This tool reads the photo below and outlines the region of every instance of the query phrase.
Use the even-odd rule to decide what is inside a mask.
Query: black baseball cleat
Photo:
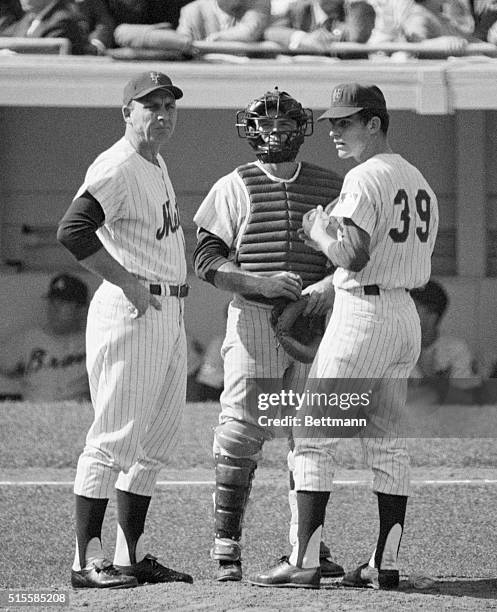
[[[353,570],[346,573],[340,584],[346,587],[379,589],[378,574],[378,569],[371,567],[367,562]]]
[[[160,583],[176,582],[193,583],[193,578],[189,575],[166,567],[157,562],[157,558],[148,553],[142,561],[128,566],[115,566],[122,574],[135,577],[139,584],[149,583],[153,584]]]
[[[385,590],[398,588],[400,580],[399,577],[399,570],[386,570],[380,569],[378,575],[378,580],[380,588]]]
[[[385,590],[397,588],[399,585],[399,570],[378,570],[365,563],[354,570],[345,574],[340,585],[347,587],[362,588],[383,589]]]
[[[231,581],[236,582],[242,580],[241,548],[239,542],[228,538],[216,538],[211,553],[211,558],[218,561],[218,566],[216,574],[216,580],[220,582],[227,582]]]
[[[218,567],[216,576],[216,580],[220,582],[238,581],[242,581],[242,569],[241,560],[232,561],[230,560],[221,560]]]
[[[320,543],[320,556],[321,578],[331,578],[340,577],[344,576],[345,572],[343,567],[333,561],[331,557],[331,552],[328,546],[322,541]]]
[[[328,557],[320,557],[320,561],[321,575],[322,578],[336,578],[344,576],[345,572],[343,567],[333,561]]]
[[[119,589],[130,588],[138,586],[138,580],[133,576],[125,575],[118,570],[110,561],[103,559],[95,559],[89,563],[86,567],[79,571],[71,570],[71,584],[73,588],[100,588]]]
[[[259,574],[249,581],[253,584],[262,587],[287,587],[300,588],[319,589],[321,573],[320,567],[306,569],[297,567],[290,564],[287,556],[282,556],[275,566]]]

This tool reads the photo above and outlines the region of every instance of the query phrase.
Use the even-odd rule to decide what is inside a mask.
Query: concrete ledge
[[[20,54],[0,57],[0,106],[116,107],[120,105],[123,85],[131,76],[145,70],[160,70],[171,75],[184,89],[185,97],[181,102],[182,108],[241,108],[261,87],[287,89],[308,107],[327,108],[332,87],[341,82],[351,80],[376,83],[384,92],[391,110],[410,110],[425,114],[446,114],[453,106],[448,99],[446,76],[447,61],[423,60],[412,60],[404,62],[359,60],[337,60],[333,58],[284,57],[280,60],[243,59],[243,63],[217,63],[202,61],[166,62],[119,62],[109,58],[33,55]],[[497,63],[487,59],[486,68],[494,67],[494,87],[497,93]],[[476,109],[479,98],[472,87],[471,93]]]

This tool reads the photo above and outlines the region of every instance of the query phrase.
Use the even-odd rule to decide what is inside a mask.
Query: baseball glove
[[[287,354],[295,360],[305,363],[312,363],[325,330],[325,316],[308,316],[302,315],[308,300],[308,296],[303,296],[296,301],[290,302],[281,301],[274,306],[271,315],[271,324],[276,334],[276,338]]]

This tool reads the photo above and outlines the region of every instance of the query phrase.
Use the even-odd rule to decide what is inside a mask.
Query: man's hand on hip
[[[153,307],[157,310],[161,310],[162,306],[159,300],[155,296],[151,294],[148,288],[144,286],[138,281],[128,284],[122,288],[125,295],[130,302],[129,309],[131,318],[139,318],[145,313],[149,306]]]

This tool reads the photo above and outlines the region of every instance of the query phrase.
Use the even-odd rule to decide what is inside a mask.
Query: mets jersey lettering
[[[97,234],[103,245],[113,258],[129,271],[139,277],[152,281],[182,284],[186,279],[185,242],[173,187],[169,178],[167,168],[161,156],[157,156],[159,167],[140,156],[126,139],[122,138],[95,160],[88,170],[83,184],[79,190],[77,196],[88,190],[99,202],[105,214],[105,224],[97,230]]]
[[[169,232],[173,233],[177,231],[180,225],[179,213],[177,209],[170,211],[170,204],[169,200],[164,204],[162,205],[163,223],[162,227],[157,230],[156,235],[157,240],[162,240],[164,236],[168,237]]]

